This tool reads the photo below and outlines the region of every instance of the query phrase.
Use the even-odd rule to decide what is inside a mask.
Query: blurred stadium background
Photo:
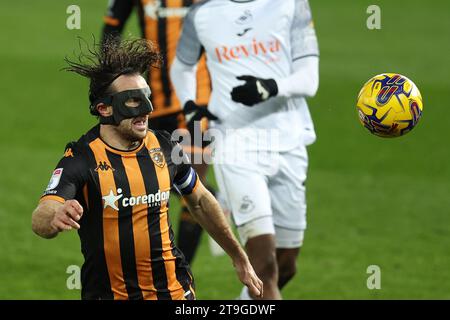
[[[317,97],[309,101],[319,139],[310,149],[310,165],[308,185],[309,227],[299,261],[299,273],[283,292],[285,299],[424,299],[450,299],[450,176],[448,131],[450,84],[449,70],[450,64],[450,2],[443,0],[424,2],[419,0],[339,1],[310,0],[321,47],[321,84]],[[1,72],[0,83],[2,122],[0,129],[2,153],[0,161],[0,299],[79,299],[80,291],[66,289],[66,268],[70,265],[81,265],[82,259],[78,237],[75,232],[64,233],[52,241],[40,239],[32,233],[30,225],[31,214],[67,142],[76,139],[96,122],[88,113],[87,82],[77,76],[60,71],[65,55],[71,55],[78,45],[77,37],[81,36],[90,41],[94,34],[98,40],[107,0],[49,0],[33,1],[19,0],[11,2],[0,1],[0,49]],[[358,123],[355,102],[360,87],[372,76],[383,72],[398,72],[410,77],[418,86],[424,98],[424,115],[417,128],[405,137],[389,140],[373,137]],[[241,288],[227,257],[212,257],[209,252],[207,238],[203,236],[202,244],[193,266],[199,299],[234,299]],[[376,3],[382,8],[382,29],[371,31],[366,28],[366,8]],[[71,3],[81,7],[81,30],[67,30],[66,25],[66,9]],[[366,269],[370,264],[381,267],[381,290],[368,290]],[[136,17],[128,23],[126,34],[139,36]],[[176,199],[172,199],[172,221],[176,224]]]

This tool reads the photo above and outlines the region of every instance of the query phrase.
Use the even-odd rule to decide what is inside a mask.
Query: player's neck
[[[132,141],[124,137],[114,128],[110,125],[100,125],[100,137],[106,144],[115,149],[123,151],[127,151],[135,149],[141,145],[142,140],[138,140]]]

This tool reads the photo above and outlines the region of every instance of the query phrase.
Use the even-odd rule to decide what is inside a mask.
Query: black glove
[[[244,85],[238,86],[233,88],[231,92],[231,97],[233,101],[241,103],[247,106],[252,106],[259,103],[264,101],[278,94],[278,87],[276,81],[273,79],[263,79],[257,78],[253,76],[248,75],[245,75],[237,77],[238,80],[242,80],[246,82]]]
[[[218,118],[208,110],[206,106],[201,106],[197,105],[194,101],[190,100],[185,103],[183,110],[184,115],[185,115],[186,122],[189,123],[196,121],[200,121],[201,119],[205,117],[209,120],[218,120]]]
[[[194,130],[194,123],[195,121],[199,121],[203,118],[207,118],[209,120],[218,120],[218,118],[209,111],[206,106],[201,106],[197,105],[194,101],[190,100],[186,102],[184,106],[183,111],[185,117],[186,123],[188,129],[191,133],[192,134]]]

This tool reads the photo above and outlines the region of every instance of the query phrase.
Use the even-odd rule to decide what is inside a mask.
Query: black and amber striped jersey
[[[82,291],[82,299],[195,299],[193,277],[181,251],[174,245],[174,236],[169,217],[169,194],[174,190],[184,195],[193,192],[199,182],[198,178],[178,144],[171,142],[170,135],[162,131],[150,131],[139,147],[131,151],[121,151],[107,145],[100,137],[98,124],[77,141],[68,145],[65,153],[54,171],[49,184],[41,199],[52,199],[62,203],[69,199],[77,199],[84,208],[78,232],[81,242],[81,250],[85,260],[81,273]]]
[[[181,111],[181,107],[171,83],[169,75],[169,68],[172,62],[175,57],[178,40],[180,36],[184,17],[187,13],[188,9],[197,0],[111,0],[106,14],[104,18],[105,26],[103,32],[103,36],[110,34],[120,34],[133,9],[137,9],[141,29],[143,37],[156,43],[163,57],[164,64],[159,68],[151,68],[149,73],[148,80],[152,93],[152,102],[154,106],[154,110],[150,116],[155,117],[163,116]],[[196,103],[199,105],[207,105],[208,103],[211,91],[211,84],[209,74],[206,67],[205,57],[203,56],[199,62],[197,72],[197,96]]]

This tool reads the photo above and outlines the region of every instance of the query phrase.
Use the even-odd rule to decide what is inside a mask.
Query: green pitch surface
[[[325,1],[311,0],[321,51],[321,85],[317,97],[309,101],[319,139],[310,149],[310,165],[308,185],[308,229],[299,262],[299,273],[282,292],[286,299],[337,299],[450,298],[450,178],[448,130],[449,113],[450,21],[448,17],[449,1],[438,0],[428,4],[421,1],[377,1],[382,10],[382,29],[371,31],[366,28],[366,9],[373,1]],[[3,117],[0,132],[2,146],[0,196],[0,299],[79,299],[80,291],[66,288],[66,267],[83,263],[76,232],[65,233],[52,240],[43,240],[32,233],[30,223],[31,213],[68,141],[76,139],[96,121],[88,114],[87,82],[79,77],[61,71],[64,56],[69,55],[78,47],[77,35],[90,40],[92,33],[98,38],[107,1],[57,1],[56,0],[0,2],[1,107]],[[424,114],[417,128],[405,137],[389,140],[373,137],[358,123],[355,102],[360,87],[372,76],[383,72],[398,72],[410,77],[418,86],[424,98]],[[199,299],[231,299],[237,296],[241,287],[227,257],[213,258],[209,252],[207,239],[204,235],[193,269]],[[81,30],[67,30],[66,25],[66,7],[77,3],[81,9]],[[366,285],[367,267],[375,264],[381,268],[381,290],[369,290]],[[127,32],[137,35],[136,19],[129,22]],[[172,199],[172,220],[176,222],[178,204]]]

